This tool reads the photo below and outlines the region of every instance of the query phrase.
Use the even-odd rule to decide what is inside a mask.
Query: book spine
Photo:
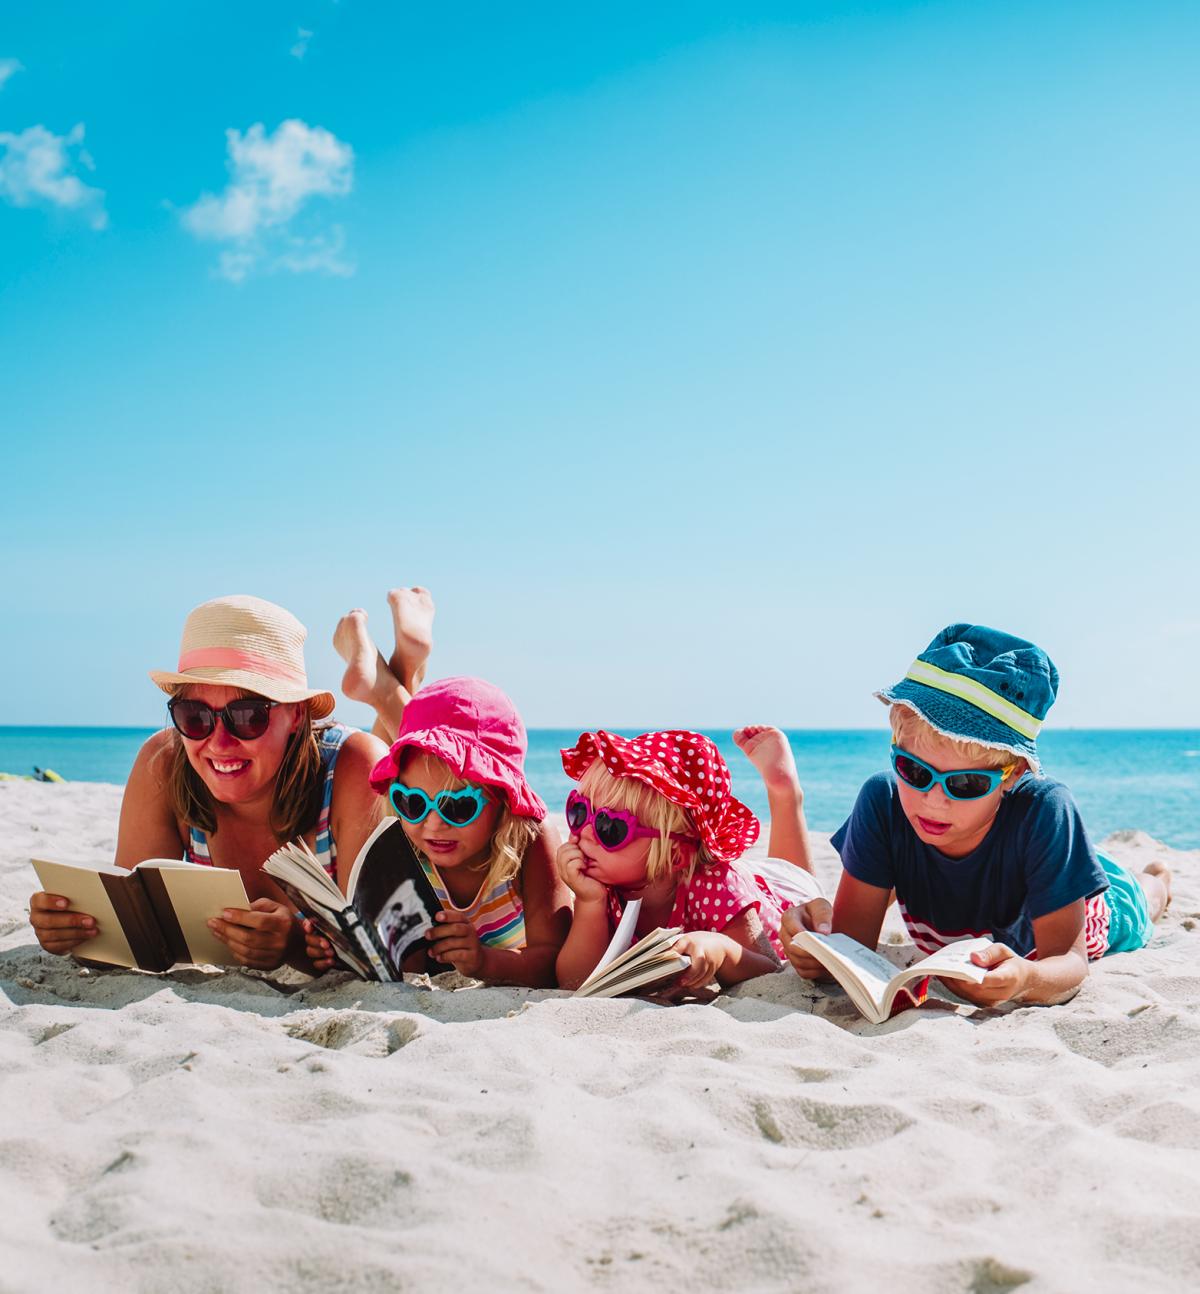
[[[101,873],[102,884],[128,942],[137,968],[157,972],[167,971],[173,963],[167,944],[157,923],[152,906],[144,888],[140,874],[131,872],[124,876]]]
[[[166,944],[167,952],[171,960],[171,964],[192,962],[194,959],[188,946],[160,869],[147,868],[136,872],[143,884]]]

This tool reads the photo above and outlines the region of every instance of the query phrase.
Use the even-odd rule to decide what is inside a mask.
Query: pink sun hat
[[[413,748],[443,761],[460,778],[501,791],[514,814],[540,821],[546,817],[546,806],[529,785],[524,772],[527,738],[525,727],[513,703],[498,687],[475,677],[451,677],[423,687],[406,705],[397,738],[386,756],[377,763],[370,776],[371,787],[379,794],[386,794],[391,783],[397,778],[405,750]]]

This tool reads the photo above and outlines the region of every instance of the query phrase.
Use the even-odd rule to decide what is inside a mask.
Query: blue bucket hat
[[[942,630],[912,664],[903,680],[891,688],[874,694],[886,704],[901,704],[911,709],[943,736],[977,743],[1026,758],[1034,772],[1041,772],[1035,742],[1045,717],[1056,697],[1060,675],[1046,653],[1029,641],[983,626],[956,623]]]

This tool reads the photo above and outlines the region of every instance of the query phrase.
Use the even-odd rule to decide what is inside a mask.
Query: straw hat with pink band
[[[309,689],[303,653],[307,630],[291,613],[273,603],[243,594],[214,599],[195,608],[185,621],[177,670],[149,672],[150,679],[168,694],[185,684],[210,684],[240,688],[281,703],[308,702],[312,720],[324,718],[334,710],[335,696],[329,691]]]
[[[756,841],[761,826],[751,809],[732,796],[730,770],[714,743],[702,734],[679,730],[648,733],[631,739],[601,730],[583,733],[574,747],[560,752],[566,774],[577,782],[598,758],[613,777],[637,779],[689,814],[709,855],[718,862],[732,863]]]
[[[524,772],[527,738],[525,727],[513,703],[498,687],[474,677],[451,677],[428,685],[415,694],[405,707],[397,738],[386,756],[377,763],[370,776],[371,786],[380,794],[387,795],[391,783],[397,779],[405,751],[415,749],[439,759],[463,780],[500,791],[513,814],[540,822],[546,815],[546,806],[529,785]]]

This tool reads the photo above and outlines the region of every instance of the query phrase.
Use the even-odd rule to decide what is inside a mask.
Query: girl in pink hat
[[[443,908],[430,939],[429,964],[405,965],[407,971],[449,968],[488,982],[547,988],[555,983],[555,961],[570,922],[570,893],[557,877],[552,862],[558,839],[543,825],[547,809],[525,778],[526,730],[515,708],[501,690],[479,679],[460,677],[441,680],[417,692],[403,707],[395,742],[369,775],[372,788],[391,803]],[[318,971],[333,965],[333,950],[325,939],[310,929],[306,948]],[[338,876],[343,889],[349,876]]]
[[[731,794],[729,769],[714,744],[701,734],[685,731],[652,732],[630,740],[602,730],[582,734],[575,747],[562,752],[564,770],[580,785],[568,798],[566,812],[570,837],[557,854],[558,871],[575,896],[573,924],[556,962],[560,987],[575,989],[595,970],[628,900],[641,899],[635,935],[640,937],[659,927],[684,927],[674,948],[692,961],[674,989],[680,993],[717,980],[724,986],[777,970],[785,954],[779,931],[783,912],[794,903],[824,903],[812,872],[799,783],[787,741],[777,729],[756,727],[741,729],[734,738],[763,775],[772,811],[771,854],[771,880],[740,860],[759,835],[759,820]]]

